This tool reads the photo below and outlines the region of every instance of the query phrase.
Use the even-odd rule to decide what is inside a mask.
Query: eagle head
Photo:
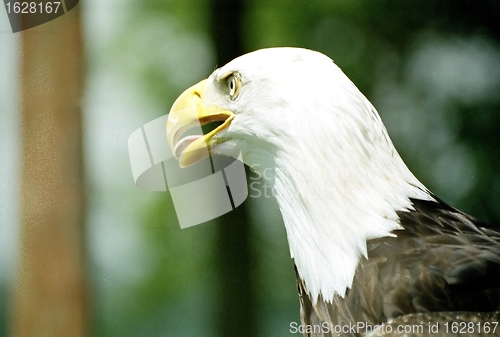
[[[258,171],[269,170],[264,176],[270,179],[283,217],[291,253],[298,271],[313,299],[321,295],[324,300],[332,301],[334,294],[344,296],[346,289],[350,287],[359,259],[366,254],[366,240],[393,235],[392,230],[401,229],[397,212],[412,209],[410,198],[432,199],[427,190],[408,169],[395,149],[375,108],[330,58],[318,52],[297,48],[271,48],[256,51],[242,56],[217,69],[207,78],[182,93],[172,106],[167,123],[167,136],[169,145],[182,167],[194,164],[212,153],[233,155],[235,146],[241,150],[244,162]],[[185,135],[189,129],[216,121],[216,127],[204,135]]]

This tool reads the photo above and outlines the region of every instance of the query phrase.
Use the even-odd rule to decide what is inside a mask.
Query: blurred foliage
[[[500,124],[498,82],[493,82],[492,92],[468,100],[447,93],[443,84],[432,86],[432,73],[419,82],[419,75],[428,71],[424,52],[432,49],[432,42],[455,41],[458,52],[475,45],[472,55],[486,47],[494,59],[499,48],[500,36],[497,24],[500,13],[498,2],[491,0],[408,1],[394,0],[293,1],[273,0],[245,1],[243,26],[244,48],[248,51],[271,46],[297,46],[318,50],[330,56],[374,104],[380,113],[396,146],[411,169],[436,194],[453,205],[492,223],[500,224],[500,157],[498,128]],[[137,206],[136,219],[146,246],[136,252],[144,268],[138,277],[109,285],[95,281],[94,330],[96,336],[216,336],[219,306],[216,247],[217,221],[180,231],[169,194],[157,194],[152,203]],[[126,26],[107,49],[115,66],[135,83],[137,91],[156,104],[159,112],[166,113],[181,91],[210,74],[216,66],[215,45],[210,36],[212,14],[207,0],[151,0],[131,2]],[[299,303],[296,292],[293,264],[289,256],[285,232],[274,200],[263,196],[245,201],[252,212],[248,215],[252,228],[249,239],[253,258],[250,276],[255,279],[257,326],[241,328],[255,330],[257,336],[283,336],[288,334],[289,322],[298,320]],[[461,86],[460,77],[450,79],[446,86],[470,89],[474,83]],[[94,278],[100,281],[103,270],[94,270]],[[459,191],[457,181],[470,187]],[[233,223],[234,234],[238,235],[238,223]],[[228,221],[229,217],[221,217],[220,222]]]
[[[94,310],[97,335],[108,336],[165,336],[165,331],[174,336],[200,336],[213,328],[213,312],[216,301],[213,297],[214,289],[214,276],[211,268],[213,237],[213,233],[208,223],[191,228],[181,230],[175,215],[171,208],[172,202],[168,194],[163,194],[138,214],[139,222],[143,224],[142,232],[147,243],[147,249],[142,250],[141,258],[148,266],[147,271],[135,283],[126,282],[118,287],[107,291],[117,292],[109,302],[97,302]],[[105,294],[101,294],[100,301],[110,299]]]

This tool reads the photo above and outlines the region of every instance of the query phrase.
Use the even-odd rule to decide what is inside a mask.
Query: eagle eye
[[[235,99],[236,98],[239,91],[240,85],[240,81],[238,77],[233,74],[231,74],[226,78],[226,82],[230,98],[233,99]]]

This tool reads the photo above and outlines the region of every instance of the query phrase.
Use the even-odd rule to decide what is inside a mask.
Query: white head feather
[[[337,66],[325,55],[308,50],[295,48],[273,48],[260,50],[240,57],[212,73],[207,84],[207,94],[226,73],[234,72],[239,75],[242,84],[236,99],[232,100],[213,94],[204,96],[204,105],[215,105],[233,111],[236,115],[229,128],[221,132],[220,136],[227,137],[241,149],[245,163],[269,177],[273,173],[272,182],[286,228],[291,254],[314,302],[320,294],[327,301],[332,301],[335,294],[343,296],[352,283],[356,268],[361,257],[366,255],[366,240],[394,235],[390,232],[401,228],[396,211],[412,209],[410,198],[432,200],[426,189],[412,174],[397,153],[375,108]]]

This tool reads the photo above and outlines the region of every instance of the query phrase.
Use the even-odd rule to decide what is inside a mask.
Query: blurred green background
[[[169,193],[143,192],[134,186],[128,156],[127,139],[134,130],[155,118],[166,114],[176,97],[189,86],[208,76],[213,70],[236,55],[264,47],[297,46],[321,51],[334,60],[377,108],[397,149],[416,176],[439,197],[454,206],[492,224],[500,225],[500,30],[500,2],[493,0],[429,0],[425,1],[391,0],[288,1],[277,0],[220,1],[186,0],[87,0],[79,4],[84,39],[85,72],[83,102],[84,152],[87,208],[86,231],[88,292],[91,336],[288,336],[290,322],[299,320],[299,307],[292,261],[289,256],[284,228],[274,199],[253,195],[236,211],[214,221],[183,230],[179,228]],[[5,11],[0,8],[0,336],[9,336],[10,305],[18,259],[20,168],[19,88],[19,34],[11,34]]]

